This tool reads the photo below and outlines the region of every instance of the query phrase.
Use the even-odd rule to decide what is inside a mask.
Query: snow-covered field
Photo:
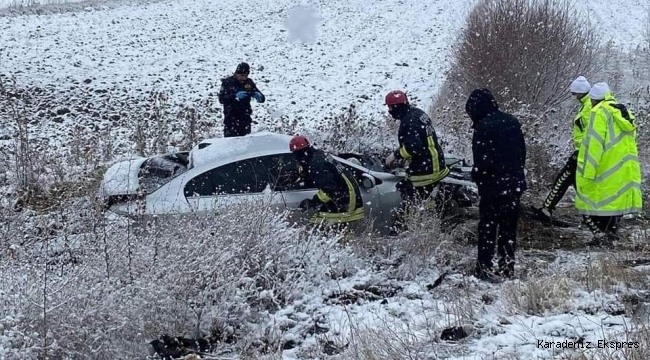
[[[65,90],[51,107],[69,107],[74,111],[56,123],[48,119],[39,124],[36,133],[47,138],[64,137],[73,124],[128,128],[128,124],[116,124],[84,116],[80,98],[89,99],[91,103],[106,103],[106,91],[117,101],[130,103],[142,98],[150,91],[165,91],[176,111],[187,104],[207,103],[210,113],[204,119],[214,134],[220,133],[221,116],[216,99],[220,78],[230,75],[239,61],[248,61],[253,69],[251,75],[268,99],[264,105],[254,105],[254,117],[260,124],[255,129],[275,127],[281,118],[298,121],[299,126],[313,130],[316,124],[327,117],[341,113],[343,108],[355,104],[359,115],[377,123],[384,116],[383,95],[394,88],[406,89],[415,102],[425,106],[444,78],[454,33],[460,26],[470,2],[461,0],[452,8],[444,1],[398,3],[386,1],[369,4],[363,1],[337,2],[321,1],[303,5],[288,0],[274,1],[253,0],[243,2],[173,1],[47,16],[6,17],[0,19],[4,48],[0,62],[6,74],[15,75],[19,84],[48,85]],[[124,134],[115,128],[112,133],[118,149],[128,152]],[[99,116],[109,116],[120,110],[99,109]]]
[[[72,144],[80,139],[95,146],[113,150],[100,162],[134,152],[133,126],[147,111],[152,90],[168,95],[171,115],[189,107],[201,109],[201,138],[220,134],[221,114],[216,98],[220,78],[231,74],[240,60],[252,64],[251,77],[268,98],[266,104],[254,104],[255,131],[293,122],[310,133],[319,133],[322,124],[354,104],[361,120],[381,127],[384,123],[383,94],[396,88],[405,89],[417,105],[427,108],[445,80],[454,39],[474,0],[311,0],[257,0],[235,1],[187,0],[146,2],[117,0],[104,7],[100,1],[77,4],[74,12],[0,17],[0,75],[5,82],[14,77],[19,88],[38,88],[39,100],[29,109],[39,114],[28,124],[31,135],[46,142],[54,152],[78,154]],[[648,321],[646,313],[629,304],[644,297],[648,268],[619,269],[603,254],[579,251],[548,251],[542,257],[523,251],[520,260],[521,279],[500,285],[485,284],[463,275],[476,251],[471,243],[448,247],[443,241],[427,260],[398,258],[397,253],[382,252],[370,258],[326,241],[312,239],[306,244],[263,237],[261,246],[280,245],[289,255],[303,251],[301,259],[276,259],[259,272],[291,290],[280,310],[256,313],[259,333],[284,345],[292,339],[295,346],[275,353],[287,358],[323,358],[323,344],[345,347],[339,359],[373,359],[372,350],[381,358],[454,359],[546,359],[562,351],[538,347],[538,340],[623,340]],[[95,287],[91,274],[109,274],[108,259],[119,259],[110,279],[101,280],[112,296],[73,294],[67,281],[60,284],[59,304],[52,305],[52,316],[80,326],[78,341],[83,344],[87,337],[98,343],[97,351],[106,351],[102,336],[132,335],[128,355],[144,357],[147,342],[163,331],[187,330],[195,310],[193,301],[208,301],[205,288],[184,298],[173,282],[182,280],[192,284],[193,256],[230,265],[219,253],[202,252],[167,239],[170,248],[145,247],[157,238],[143,238],[141,249],[122,243],[123,227],[107,227],[115,233],[93,233],[94,244],[80,247],[89,254],[97,250],[96,258],[75,270],[71,283]],[[3,228],[3,239],[12,239],[0,247],[17,262],[0,266],[0,298],[26,285],[25,299],[6,300],[0,319],[0,358],[31,358],[32,353],[17,354],[9,349],[24,344],[42,345],[38,334],[9,332],[20,327],[21,318],[9,307],[37,299],[43,284],[42,271],[59,267],[37,263],[25,274],[20,264],[30,252],[25,243],[43,236],[44,228],[67,232],[71,215],[66,210],[32,229]],[[613,9],[610,1],[575,1],[575,7],[596,24],[603,41],[611,40],[625,51],[648,45],[650,4],[642,0],[620,0]],[[461,325],[473,328],[469,338],[456,342],[440,341],[441,329]],[[103,305],[92,312],[63,316],[55,312],[69,303]],[[10,143],[15,125],[8,114],[0,110],[1,142]],[[166,307],[188,311],[168,325],[154,323]],[[156,261],[183,269],[188,277],[179,279],[155,270]],[[133,265],[136,279],[126,291],[115,276]],[[171,138],[183,137],[186,124],[176,120],[168,125]],[[281,297],[273,290],[255,294],[256,301],[273,303]],[[239,302],[247,294],[239,287],[231,293],[209,295]],[[211,308],[206,304],[206,316],[223,317],[228,304]],[[77,237],[67,236],[59,253],[74,252]],[[81,331],[96,318],[110,325],[108,329]],[[90,231],[91,219],[81,215],[84,230],[74,229],[74,234]],[[606,360],[606,348],[585,351],[586,359],[597,353]],[[445,271],[451,271],[439,286],[426,288]],[[627,274],[623,279],[612,278],[609,268]],[[390,249],[395,240],[378,239],[377,243]],[[644,236],[637,241],[636,255],[642,254]],[[153,297],[159,289],[169,290],[169,297]],[[56,247],[60,238],[36,243]],[[635,249],[617,255],[624,259],[634,257]],[[431,242],[440,241],[435,233],[423,232]],[[321,333],[312,329],[315,321],[328,330]],[[283,236],[297,238],[297,230],[286,230]],[[295,269],[296,280],[279,270]],[[71,358],[93,358],[93,354],[73,354]],[[280,226],[263,222],[258,230]],[[63,320],[61,331],[74,332]],[[131,264],[132,256],[148,260]],[[29,314],[38,318],[38,305]],[[412,264],[428,266],[413,270]],[[3,220],[16,215],[3,213]],[[611,356],[626,355],[620,350]],[[11,4],[0,1],[0,8]]]
[[[14,7],[21,7],[37,5],[58,4],[77,2],[80,2],[84,0],[49,0],[44,2],[36,0],[2,0],[0,3],[0,8],[5,8],[13,6]]]
[[[274,126],[282,116],[297,120],[301,126],[313,129],[316,123],[354,103],[359,116],[378,123],[385,111],[382,101],[384,93],[396,88],[405,89],[418,105],[427,107],[444,79],[454,37],[471,5],[472,0],[457,0],[452,7],[447,1],[379,1],[370,3],[359,0],[346,2],[316,1],[301,3],[289,0],[229,2],[200,1],[165,1],[135,5],[128,1],[125,6],[104,10],[89,7],[87,11],[42,16],[0,17],[3,49],[0,58],[0,65],[5,75],[15,76],[19,84],[57,87],[66,93],[51,106],[69,107],[86,105],[78,98],[105,102],[103,91],[109,91],[112,98],[126,102],[141,98],[151,90],[165,91],[177,109],[186,104],[208,101],[212,108],[219,108],[215,98],[220,78],[231,74],[239,61],[248,61],[253,69],[251,76],[268,97],[267,103],[253,106],[260,128]],[[597,24],[605,41],[611,36],[618,45],[628,48],[643,44],[648,5],[642,0],[625,0],[620,8],[639,10],[615,12],[599,2],[577,2],[576,6]],[[57,123],[48,119],[38,124],[38,134],[50,138],[51,131],[62,137],[72,125],[93,123],[101,127],[109,126],[109,122],[83,118],[81,108]],[[219,133],[220,115],[217,110],[206,118]],[[111,110],[100,108],[100,115]]]

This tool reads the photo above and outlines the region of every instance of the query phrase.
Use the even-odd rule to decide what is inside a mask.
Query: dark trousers
[[[573,186],[575,189],[577,162],[578,153],[576,150],[567,160],[565,165],[557,176],[552,187],[543,204],[543,207],[551,211],[553,211],[566,192],[569,186]]]
[[[520,194],[513,194],[509,195],[481,196],[479,203],[479,212],[480,218],[478,226],[478,259],[477,266],[479,271],[492,271],[492,261],[495,251],[495,245],[499,257],[498,262],[500,271],[503,275],[510,276],[514,273],[515,255],[517,240],[517,229],[520,207]]]
[[[588,226],[591,232],[595,234],[601,232],[607,234],[616,234],[618,229],[618,224],[622,216],[597,216],[583,215],[583,219],[584,223]]]
[[[243,136],[247,135],[251,133],[251,126],[252,120],[250,115],[246,114],[238,114],[237,116],[229,115],[224,118],[224,137],[230,137]]]
[[[550,192],[543,203],[543,207],[551,211],[553,211],[566,192],[569,186],[576,188],[576,175],[578,151],[575,151],[567,160],[565,165],[557,176]],[[621,216],[595,216],[583,215],[583,222],[588,226],[591,232],[595,234],[599,232],[606,233],[616,233],[618,228],[618,223]]]

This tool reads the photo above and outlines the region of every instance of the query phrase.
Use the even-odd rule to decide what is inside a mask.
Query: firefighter
[[[436,184],[448,175],[450,170],[446,165],[443,150],[440,145],[437,136],[430,118],[424,111],[410,104],[405,93],[399,90],[395,90],[388,93],[385,98],[385,104],[388,108],[389,114],[396,120],[400,121],[398,136],[399,148],[392,152],[385,160],[385,166],[390,169],[398,162],[408,161],[409,165],[406,171],[406,179],[398,184],[398,189],[402,194],[404,200],[402,209],[397,213],[396,230],[404,230],[403,218],[405,207],[414,201],[427,200],[432,194]],[[433,204],[437,206],[441,204]]]
[[[580,108],[573,120],[573,136],[574,152],[567,160],[565,165],[557,176],[549,193],[543,203],[542,207],[536,210],[538,217],[548,223],[551,219],[553,211],[565,193],[569,186],[575,187],[578,152],[585,134],[590,115],[591,105],[591,101],[588,95],[591,87],[587,79],[583,76],[579,76],[571,83],[570,87],[571,95],[575,97],[580,104]]]
[[[265,96],[256,86],[253,80],[248,77],[250,71],[250,67],[247,63],[243,62],[237,66],[234,74],[226,78],[222,79],[221,87],[218,94],[218,101],[223,104],[224,124],[224,137],[231,137],[249,135],[251,131],[252,117],[251,119],[252,109],[250,103],[252,97],[259,103],[265,103]]]
[[[576,186],[577,196],[575,203],[579,213],[583,215],[587,224],[594,233],[593,245],[600,245],[606,241],[615,239],[619,221],[622,215],[642,212],[641,175],[636,139],[637,127],[634,114],[623,105],[617,102],[606,83],[602,82],[594,85],[589,92],[592,106],[584,138],[579,149],[577,161]]]
[[[514,276],[515,254],[517,239],[517,227],[519,215],[521,195],[527,188],[524,170],[526,155],[526,145],[518,118],[499,110],[499,106],[489,89],[475,89],[466,102],[466,111],[472,122],[473,134],[472,143],[473,161],[472,178],[477,185],[479,194],[478,255],[475,276],[483,280],[495,280],[499,277],[510,277]],[[498,270],[493,269],[493,258],[495,251],[495,244],[498,255]]]
[[[311,223],[344,224],[364,219],[364,208],[360,190],[356,180],[345,171],[332,157],[321,150],[314,148],[305,136],[295,136],[290,140],[289,149],[294,155],[299,165],[298,171],[301,177],[305,182],[306,187],[319,189],[313,198],[303,200],[300,205],[301,210],[317,209],[317,213],[309,219]]]

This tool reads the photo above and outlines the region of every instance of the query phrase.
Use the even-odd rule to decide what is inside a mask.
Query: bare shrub
[[[462,263],[468,250],[458,241],[457,230],[445,227],[438,214],[419,205],[408,208],[405,218],[405,225],[408,230],[398,236],[381,237],[371,232],[362,232],[348,243],[360,257],[375,259],[376,263],[391,266],[391,276],[400,280],[412,280],[419,276],[435,270],[442,272],[446,269],[455,268]]]
[[[170,144],[177,147],[181,151],[190,149],[194,146],[204,137],[208,136],[214,124],[214,120],[211,115],[216,112],[213,106],[213,99],[206,98],[195,103],[191,102],[184,103],[177,112],[176,118],[178,121],[172,124],[172,127],[179,126],[181,127],[179,134],[182,134],[182,139],[177,136],[173,136],[170,140]]]
[[[650,6],[648,6],[646,20],[644,31],[645,43],[646,49],[644,50],[650,54]]]
[[[170,106],[168,102],[168,96],[163,92],[153,90],[149,92],[149,96],[146,100],[148,107],[145,112],[135,119],[132,137],[136,147],[137,154],[141,156],[147,156],[153,154],[165,153],[169,144],[170,135],[169,126],[169,118]]]
[[[32,100],[29,91],[17,87],[15,81],[6,85],[1,77],[0,81],[3,85],[0,92],[0,107],[7,109],[10,123],[8,127],[13,131],[12,138],[12,146],[9,151],[12,164],[8,166],[12,178],[8,180],[16,186],[17,194],[22,204],[32,204],[42,199],[47,188],[47,184],[52,174],[52,166],[49,166],[42,144],[36,139],[31,126],[33,115],[29,110],[29,105]]]
[[[596,56],[598,51],[597,34],[586,20],[582,20],[580,14],[574,10],[568,1],[558,0],[483,0],[473,9],[467,20],[467,26],[461,36],[456,51],[456,62],[452,81],[457,87],[460,93],[466,94],[477,86],[488,87],[499,91],[506,100],[513,100],[528,105],[533,111],[555,106],[568,97],[567,83],[579,74],[591,75],[595,69],[597,62]]]
[[[578,75],[590,76],[599,70],[599,52],[597,34],[589,23],[566,0],[480,0],[468,16],[467,23],[455,46],[454,61],[447,75],[447,80],[438,94],[430,112],[433,119],[442,117],[446,120],[442,122],[445,137],[458,144],[457,150],[469,155],[470,121],[465,115],[464,107],[468,95],[475,88],[488,87],[493,91],[503,110],[519,115],[524,127],[527,141],[552,146],[540,152],[530,153],[528,158],[544,158],[541,163],[553,163],[559,161],[558,155],[563,156],[561,149],[570,138],[557,136],[558,133],[569,134],[572,114],[563,102],[569,97],[568,84]],[[530,168],[534,173],[548,173],[548,168]],[[531,113],[536,125],[528,124],[529,119],[523,113]]]
[[[4,305],[24,319],[12,326],[17,335],[37,333],[31,344],[41,356],[61,354],[76,358],[108,359],[118,357],[139,356],[147,351],[147,342],[165,333],[190,337],[205,336],[222,345],[255,354],[260,346],[281,350],[283,336],[267,336],[276,332],[281,335],[292,330],[269,322],[269,315],[335,276],[348,276],[355,273],[362,265],[351,252],[336,244],[340,237],[325,237],[319,232],[290,227],[282,214],[271,211],[265,202],[230,206],[227,213],[189,216],[138,224],[122,219],[108,220],[99,213],[94,215],[89,204],[72,203],[59,215],[38,216],[38,221],[26,221],[22,214],[8,214],[6,231],[2,230],[3,264],[0,268],[1,292],[15,294],[4,298]],[[31,231],[37,224],[43,231]],[[12,249],[17,255],[5,256]],[[84,221],[84,226],[71,226]]]

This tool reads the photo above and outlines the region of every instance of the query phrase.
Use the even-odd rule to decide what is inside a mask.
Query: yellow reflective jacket
[[[573,126],[573,137],[574,147],[576,151],[578,151],[583,140],[585,131],[589,121],[591,108],[591,100],[589,96],[585,95],[580,99],[581,107],[574,119]]]
[[[640,212],[642,207],[641,184],[641,173],[638,157],[636,138],[637,127],[634,121],[634,114],[628,110],[628,119],[624,118],[620,108],[613,96],[609,93],[604,100],[594,106],[590,112],[590,117],[584,138],[579,149],[576,179],[577,194],[576,207],[581,214],[599,216],[616,216],[631,213]]]

